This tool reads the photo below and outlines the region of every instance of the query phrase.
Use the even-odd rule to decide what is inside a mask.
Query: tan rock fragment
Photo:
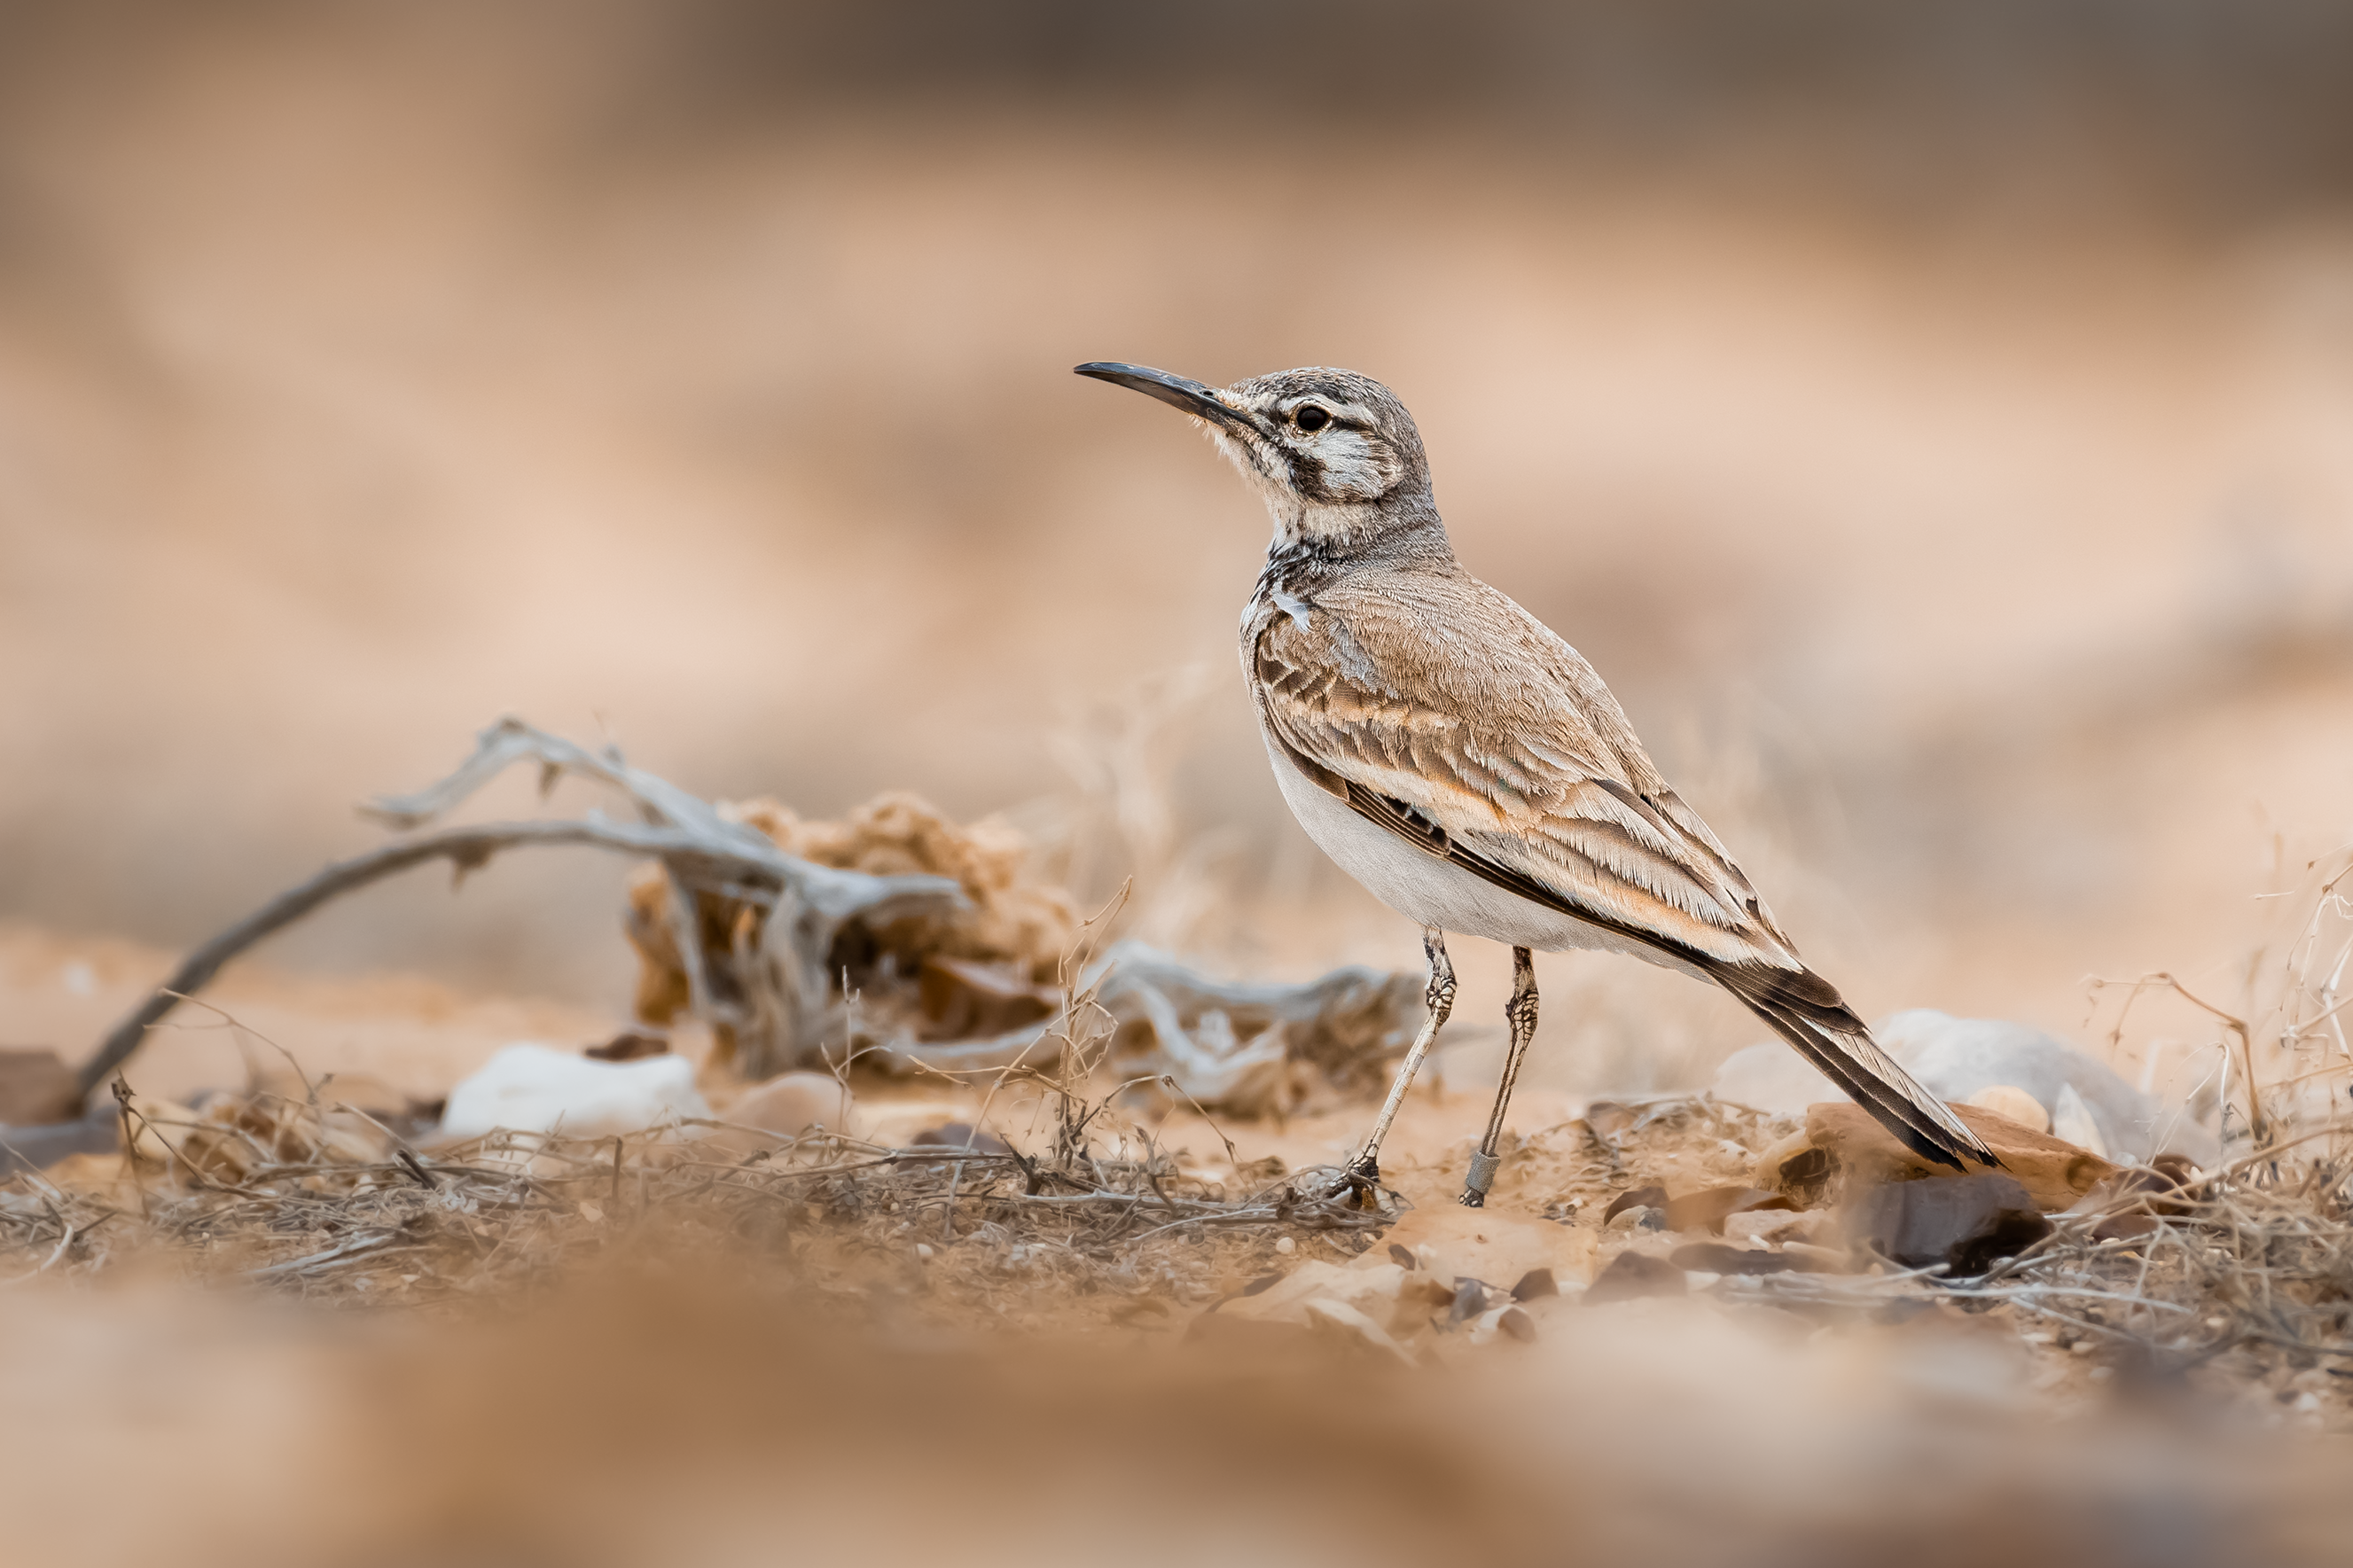
[[[1520,1306],[1507,1302],[1493,1308],[1465,1324],[1467,1342],[1474,1346],[1491,1343],[1501,1338],[1510,1342],[1532,1342],[1539,1336],[1533,1316]]]
[[[1392,1358],[1407,1367],[1416,1364],[1411,1355],[1370,1317],[1346,1303],[1319,1297],[1303,1304],[1303,1321],[1317,1337],[1348,1349]]]
[[[1792,1168],[1809,1165],[1808,1152],[1820,1152],[1833,1167],[1828,1182],[1845,1193],[1886,1182],[1961,1174],[1945,1166],[1933,1164],[1899,1143],[1860,1107],[1844,1100],[1817,1103],[1808,1109],[1805,1138],[1809,1150],[1783,1158],[1779,1169],[1786,1178]],[[2065,1209],[2118,1168],[2099,1155],[1975,1105],[1955,1105],[1955,1114],[1994,1151],[2004,1173],[2021,1184],[2039,1208],[2047,1213]]]
[[[1990,1110],[2034,1131],[2048,1132],[2052,1131],[2051,1114],[2031,1093],[2015,1085],[1995,1084],[1982,1089],[1968,1097],[1968,1104]]]
[[[1681,1232],[1703,1230],[1711,1234],[1723,1235],[1727,1221],[1733,1215],[1762,1209],[1786,1212],[1792,1206],[1789,1199],[1769,1188],[1718,1186],[1679,1195],[1666,1205],[1664,1212],[1667,1229]]]

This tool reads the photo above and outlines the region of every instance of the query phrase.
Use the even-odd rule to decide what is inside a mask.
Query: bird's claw
[[[1358,1207],[1369,1210],[1379,1206],[1380,1174],[1377,1160],[1368,1154],[1360,1156],[1343,1169],[1340,1184],[1334,1194],[1347,1194]]]
[[[1464,1189],[1458,1201],[1461,1206],[1482,1209],[1501,1163],[1500,1155],[1482,1149],[1473,1151]]]

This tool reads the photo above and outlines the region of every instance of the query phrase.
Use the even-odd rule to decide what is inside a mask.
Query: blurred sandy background
[[[1418,963],[1415,933],[1325,867],[1284,814],[1250,729],[1229,641],[1266,533],[1255,502],[1172,414],[1067,374],[1081,359],[1129,358],[1218,382],[1304,362],[1351,365],[1390,382],[1419,417],[1459,552],[1595,660],[1662,761],[1866,1016],[1912,1005],[2021,1017],[2095,1041],[2082,976],[2168,967],[2228,992],[2274,889],[2353,823],[2353,12],[2306,4],[1718,5],[760,6],[698,4],[10,6],[0,22],[0,910],[13,923],[9,1041],[79,1047],[154,971],[111,940],[175,949],[375,836],[350,803],[438,776],[498,713],[624,743],[634,760],[707,795],[771,793],[822,815],[890,786],[1041,823],[1119,748],[1166,759],[1176,853],[1145,867],[1165,938],[1239,966],[1301,974],[1338,958]],[[617,931],[619,862],[510,859],[451,899],[438,876],[364,895],[269,948],[266,962],[301,974],[411,972],[617,1020],[632,970]],[[1546,960],[1550,1078],[1674,1076],[1757,1036],[1736,1007],[1672,977]],[[1121,740],[1120,705],[1143,692],[1165,722]],[[1468,977],[1502,996],[1500,955],[1472,952]]]

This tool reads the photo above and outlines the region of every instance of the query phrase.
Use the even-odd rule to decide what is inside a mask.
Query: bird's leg
[[[1472,1156],[1464,1191],[1458,1201],[1464,1206],[1482,1207],[1500,1163],[1499,1145],[1507,1109],[1525,1055],[1533,1038],[1537,1020],[1538,998],[1530,949],[1514,947],[1514,983],[1505,1012],[1511,1037],[1497,1097],[1482,1142]]]
[[[1423,939],[1430,973],[1425,992],[1426,1021],[1409,1050],[1361,1153],[1345,1170],[1345,1185],[1356,1193],[1360,1204],[1368,1207],[1377,1201],[1378,1152],[1413,1079],[1450,1013],[1455,992],[1455,977],[1444,943],[1442,930],[1426,927]]]

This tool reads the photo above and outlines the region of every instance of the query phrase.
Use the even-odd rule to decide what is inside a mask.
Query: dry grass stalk
[[[1331,1197],[1337,1172],[1314,1169],[1236,1194],[1187,1171],[1113,1103],[1125,1082],[1095,1087],[1113,1026],[1090,980],[1092,951],[1083,939],[1063,966],[1064,1006],[1033,1059],[990,1070],[989,1096],[1018,1082],[1044,1089],[1056,1109],[1051,1147],[1035,1155],[1003,1148],[889,1147],[820,1131],[792,1139],[706,1120],[597,1140],[510,1131],[427,1150],[307,1080],[303,1098],[259,1089],[215,1097],[190,1117],[142,1114],[127,1087],[122,1092],[133,1153],[114,1180],[58,1182],[30,1173],[0,1186],[0,1255],[22,1260],[17,1274],[95,1274],[140,1258],[209,1280],[238,1280],[333,1300],[424,1303],[508,1297],[594,1260],[708,1249],[738,1268],[768,1267],[781,1287],[864,1295],[924,1290],[940,1306],[995,1303],[1009,1285],[1058,1287],[1043,1299],[1203,1300],[1272,1259],[1277,1236],[1326,1233],[1348,1255],[1380,1221]]]

